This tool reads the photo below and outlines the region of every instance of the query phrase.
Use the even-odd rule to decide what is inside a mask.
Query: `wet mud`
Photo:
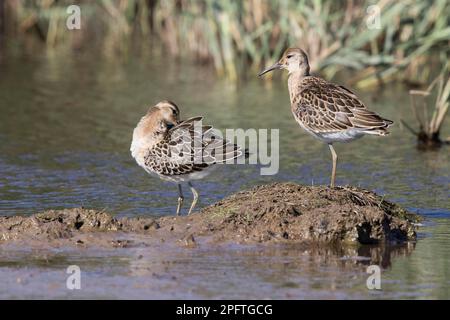
[[[304,186],[291,183],[275,183],[256,187],[235,194],[188,216],[169,216],[158,218],[130,218],[126,217],[118,218],[106,212],[81,208],[47,211],[30,216],[16,216],[0,217],[0,242],[1,246],[24,244],[31,247],[94,246],[116,248],[150,246],[154,247],[170,245],[192,248],[205,244],[238,243],[293,243],[314,246],[325,244],[396,244],[417,239],[415,223],[420,219],[397,205],[370,191],[353,187],[340,187],[332,189],[322,186]]]

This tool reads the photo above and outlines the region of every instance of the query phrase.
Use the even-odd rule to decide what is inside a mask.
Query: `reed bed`
[[[73,1],[59,0],[4,0],[7,32],[18,36],[31,35],[42,39],[50,47],[67,45],[82,46],[93,34],[102,45],[104,53],[120,53],[138,36],[140,42],[160,40],[168,52],[175,56],[189,56],[199,62],[212,65],[219,75],[236,82],[244,72],[255,72],[263,66],[274,62],[286,47],[299,46],[308,52],[313,72],[321,72],[328,78],[345,69],[353,70],[349,83],[361,87],[368,87],[399,79],[415,83],[426,83],[432,71],[448,60],[450,36],[450,2],[446,0],[402,0],[359,1],[303,0],[296,1],[276,0],[221,1],[217,0],[124,0],[76,1],[82,8],[82,29],[75,35],[65,29],[66,9]],[[380,13],[378,26],[376,17],[372,15],[376,10]],[[378,7],[370,7],[374,3]]]
[[[450,68],[448,63],[438,76],[431,83],[426,90],[410,90],[411,104],[411,109],[419,127],[418,131],[414,129],[406,122],[402,121],[403,125],[418,138],[418,147],[422,149],[434,149],[450,143],[450,137],[444,140],[441,140],[440,133],[445,117],[449,111],[450,89],[450,75],[449,77]]]

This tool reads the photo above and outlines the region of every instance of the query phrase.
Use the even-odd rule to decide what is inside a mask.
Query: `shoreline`
[[[178,246],[192,248],[202,244],[216,244],[300,243],[306,245],[318,245],[341,244],[347,245],[370,244],[397,244],[416,240],[416,228],[415,224],[420,218],[397,205],[370,191],[353,187],[338,187],[333,189],[323,186],[304,186],[292,183],[275,183],[255,187],[234,194],[189,216],[167,216],[159,218],[144,217],[130,218],[116,218],[107,212],[80,208],[59,210],[50,210],[29,216],[16,216],[0,217],[0,245],[17,244],[34,247],[75,246],[127,247],[139,245],[148,246],[158,246],[162,244],[174,244]]]

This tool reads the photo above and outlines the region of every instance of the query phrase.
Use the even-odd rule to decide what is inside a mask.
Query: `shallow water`
[[[293,120],[285,81],[279,81],[270,86],[255,77],[236,87],[216,78],[209,70],[189,63],[174,63],[156,54],[139,54],[123,60],[101,59],[89,53],[67,54],[62,52],[22,54],[13,46],[0,61],[0,215],[29,214],[48,209],[85,206],[128,216],[174,214],[178,189],[173,185],[150,177],[130,158],[129,147],[133,128],[149,106],[163,99],[171,99],[180,105],[183,117],[204,115],[205,121],[219,128],[276,128],[280,130],[280,172],[274,176],[260,176],[260,166],[224,166],[196,185],[201,195],[200,208],[232,193],[258,183],[287,180],[305,184],[326,184],[329,180],[331,158],[327,146],[306,135]],[[362,186],[373,190],[425,217],[426,227],[420,229],[418,243],[412,247],[383,251],[385,256],[392,256],[382,272],[382,291],[370,291],[365,287],[367,262],[377,262],[370,252],[354,253],[354,257],[367,256],[371,259],[343,259],[341,251],[316,254],[289,247],[228,247],[218,250],[204,248],[174,251],[158,259],[146,248],[103,250],[60,249],[48,252],[0,251],[0,298],[46,297],[211,298],[450,298],[450,203],[449,199],[450,159],[448,149],[424,153],[415,149],[415,139],[398,125],[400,119],[412,120],[407,89],[399,85],[391,85],[378,92],[358,92],[367,105],[397,123],[387,138],[367,137],[351,143],[335,146],[339,159],[337,183]],[[70,264],[79,264],[88,284],[79,292],[65,290],[65,268]],[[445,129],[442,136],[450,135]]]

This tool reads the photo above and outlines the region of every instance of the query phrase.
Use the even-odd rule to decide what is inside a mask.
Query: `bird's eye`
[[[288,55],[287,58],[289,59],[293,57],[293,55]]]

